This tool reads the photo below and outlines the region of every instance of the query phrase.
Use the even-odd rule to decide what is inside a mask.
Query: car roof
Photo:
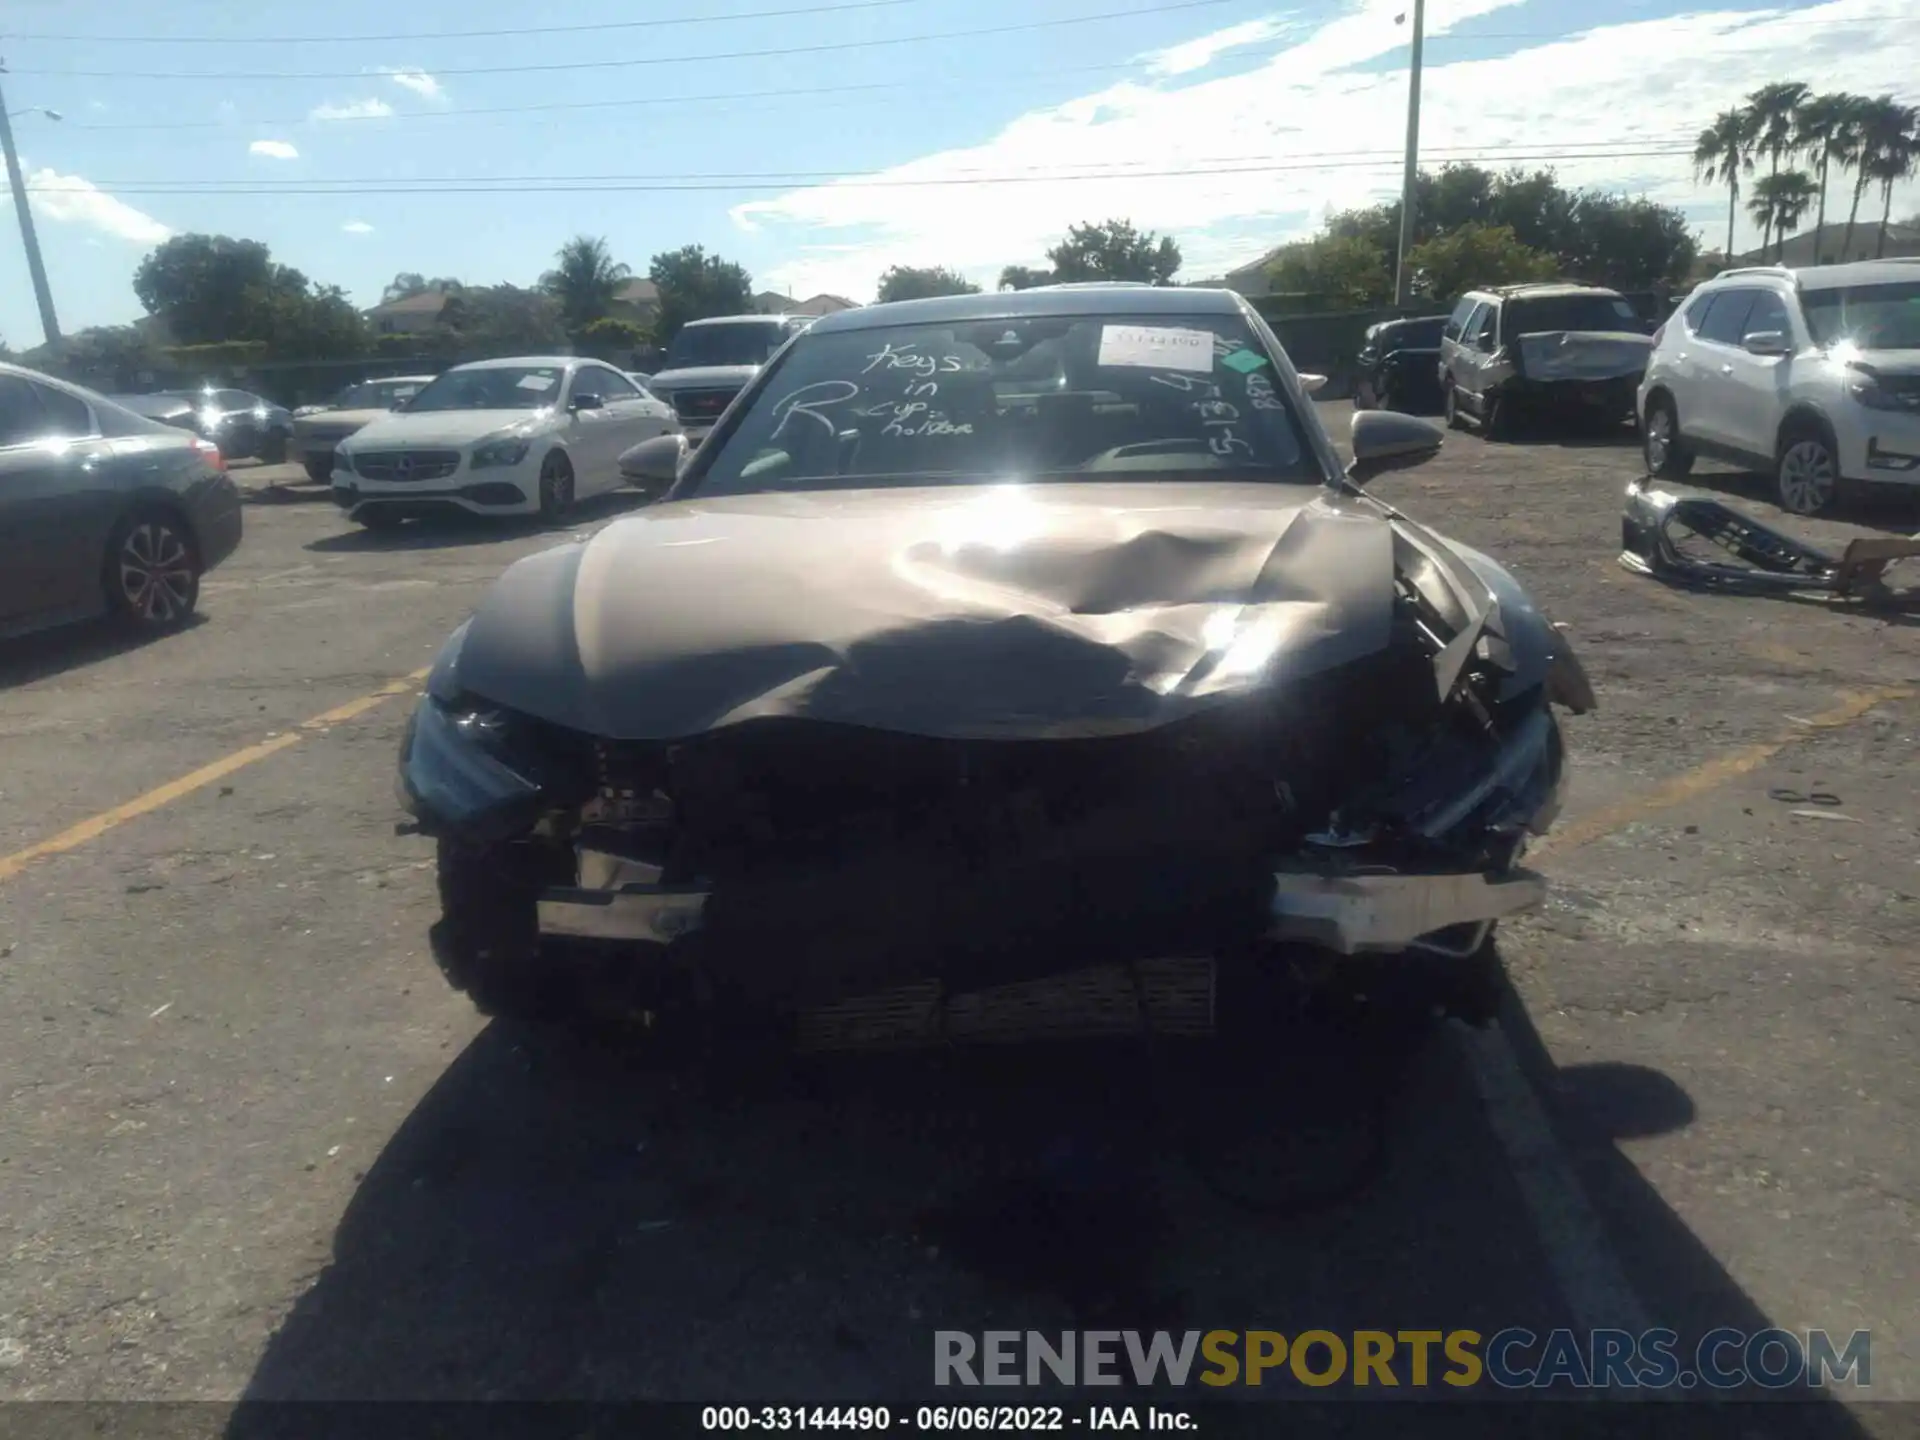
[[[1223,289],[1104,282],[1036,287],[1022,290],[935,297],[878,304],[835,313],[817,320],[809,333],[819,334],[911,324],[961,323],[1038,316],[1239,315],[1243,301],[1235,292]]]
[[[1920,257],[1860,261],[1833,265],[1806,267],[1790,272],[1802,290],[1821,290],[1855,286],[1920,281]]]
[[[565,368],[580,364],[583,357],[552,355],[527,355],[523,356],[502,357],[469,362],[451,368],[448,373],[500,368],[525,367],[544,367]]]
[[[1612,298],[1624,298],[1618,292],[1607,287],[1593,286],[1570,282],[1529,282],[1520,284],[1482,288],[1468,292],[1469,297],[1502,300],[1524,298],[1555,298],[1572,295],[1594,294]]]
[[[770,325],[781,325],[807,317],[784,313],[774,314],[760,313],[706,317],[685,322],[682,329],[720,325],[732,325],[750,323]]]
[[[433,375],[422,375],[408,375],[371,377],[361,381],[353,382],[353,385],[372,384],[426,383],[437,377]]]

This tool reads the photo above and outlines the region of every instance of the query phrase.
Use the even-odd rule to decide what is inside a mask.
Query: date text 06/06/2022
[[[971,1432],[1161,1431],[1189,1432],[1199,1428],[1188,1411],[1152,1406],[1112,1405],[1085,1406],[921,1405],[910,1411],[862,1405],[858,1406],[706,1406],[700,1411],[703,1431],[826,1431],[881,1432],[891,1430],[918,1433]]]

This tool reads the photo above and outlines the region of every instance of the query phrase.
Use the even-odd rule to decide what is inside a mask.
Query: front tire
[[[106,551],[103,580],[109,610],[118,621],[139,633],[158,634],[179,628],[189,620],[197,605],[202,570],[192,535],[177,515],[163,509],[143,509],[127,517],[113,531]]]
[[[1648,475],[1661,479],[1678,480],[1686,477],[1693,469],[1694,455],[1684,446],[1673,404],[1664,398],[1657,398],[1648,405],[1644,422],[1641,428],[1643,457]]]
[[[287,460],[289,437],[284,431],[275,431],[268,434],[261,445],[260,458],[264,464],[282,464]]]
[[[1457,387],[1450,379],[1446,382],[1443,404],[1445,425],[1447,429],[1457,431],[1463,428],[1462,418],[1459,404]]]
[[[574,473],[566,454],[555,449],[542,462],[539,480],[539,515],[544,522],[556,523],[564,519],[572,509],[575,501],[575,484]]]
[[[309,457],[304,462],[304,467],[309,479],[315,483],[326,484],[330,482],[333,468],[333,459],[330,453],[324,456]]]
[[[1820,425],[1807,421],[1799,421],[1784,429],[1779,443],[1776,462],[1775,483],[1778,501],[1782,508],[1792,514],[1811,517],[1829,513],[1835,508],[1841,487],[1838,460],[1833,443]]]

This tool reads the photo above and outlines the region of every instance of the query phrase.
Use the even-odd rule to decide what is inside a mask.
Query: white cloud
[[[262,139],[251,142],[249,146],[249,154],[277,160],[293,160],[298,158],[298,151],[294,145],[286,141]]]
[[[1261,43],[1285,33],[1290,28],[1277,19],[1268,18],[1246,22],[1185,42],[1137,57],[1153,73],[1163,75],[1181,75],[1205,68],[1227,51]]]
[[[440,101],[445,99],[445,89],[434,75],[416,68],[398,67],[381,67],[378,73],[384,74],[395,84],[427,100]]]
[[[797,293],[868,295],[888,264],[949,264],[990,285],[1003,264],[1037,264],[1073,222],[1119,216],[1178,238],[1185,256],[1182,279],[1216,275],[1277,243],[1313,231],[1328,212],[1397,196],[1406,97],[1404,0],[1362,0],[1319,27],[1253,36],[1251,21],[1140,58],[1147,73],[1060,105],[1020,115],[979,145],[925,156],[875,176],[804,188],[734,208],[733,221],[794,257],[757,280]],[[1908,94],[1912,55],[1920,52],[1920,9],[1877,0],[1830,0],[1798,10],[1710,11],[1602,26],[1492,59],[1448,59],[1465,48],[1430,43],[1423,84],[1422,151],[1429,168],[1451,157],[1554,167],[1565,184],[1614,188],[1687,208],[1713,246],[1724,242],[1726,191],[1696,185],[1686,152],[1699,128],[1761,83],[1801,76],[1823,88]],[[1172,84],[1221,52],[1260,43],[1269,58],[1246,74]],[[1430,42],[1466,21],[1523,0],[1456,0],[1429,27]],[[1041,180],[990,186],[926,182],[1024,174]],[[1836,183],[1828,206],[1844,212],[1849,198]],[[1737,244],[1758,239],[1743,215]],[[1895,216],[1913,205],[1896,190]]]
[[[121,201],[80,176],[63,175],[49,168],[41,168],[27,174],[32,206],[36,218],[85,227],[116,239],[150,245],[165,241],[174,231],[153,217]]]
[[[343,223],[341,229],[348,234],[363,235],[373,233],[375,227],[366,222],[355,219]]]
[[[316,107],[309,112],[309,119],[316,121],[335,121],[375,119],[389,117],[395,113],[391,105],[375,96],[340,102],[328,102]]]

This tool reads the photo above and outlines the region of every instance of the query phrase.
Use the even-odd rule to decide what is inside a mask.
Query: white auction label
[[[1102,329],[1098,363],[1102,366],[1138,367],[1205,374],[1210,373],[1213,363],[1214,337],[1210,331],[1181,328],[1119,325],[1106,325]]]

